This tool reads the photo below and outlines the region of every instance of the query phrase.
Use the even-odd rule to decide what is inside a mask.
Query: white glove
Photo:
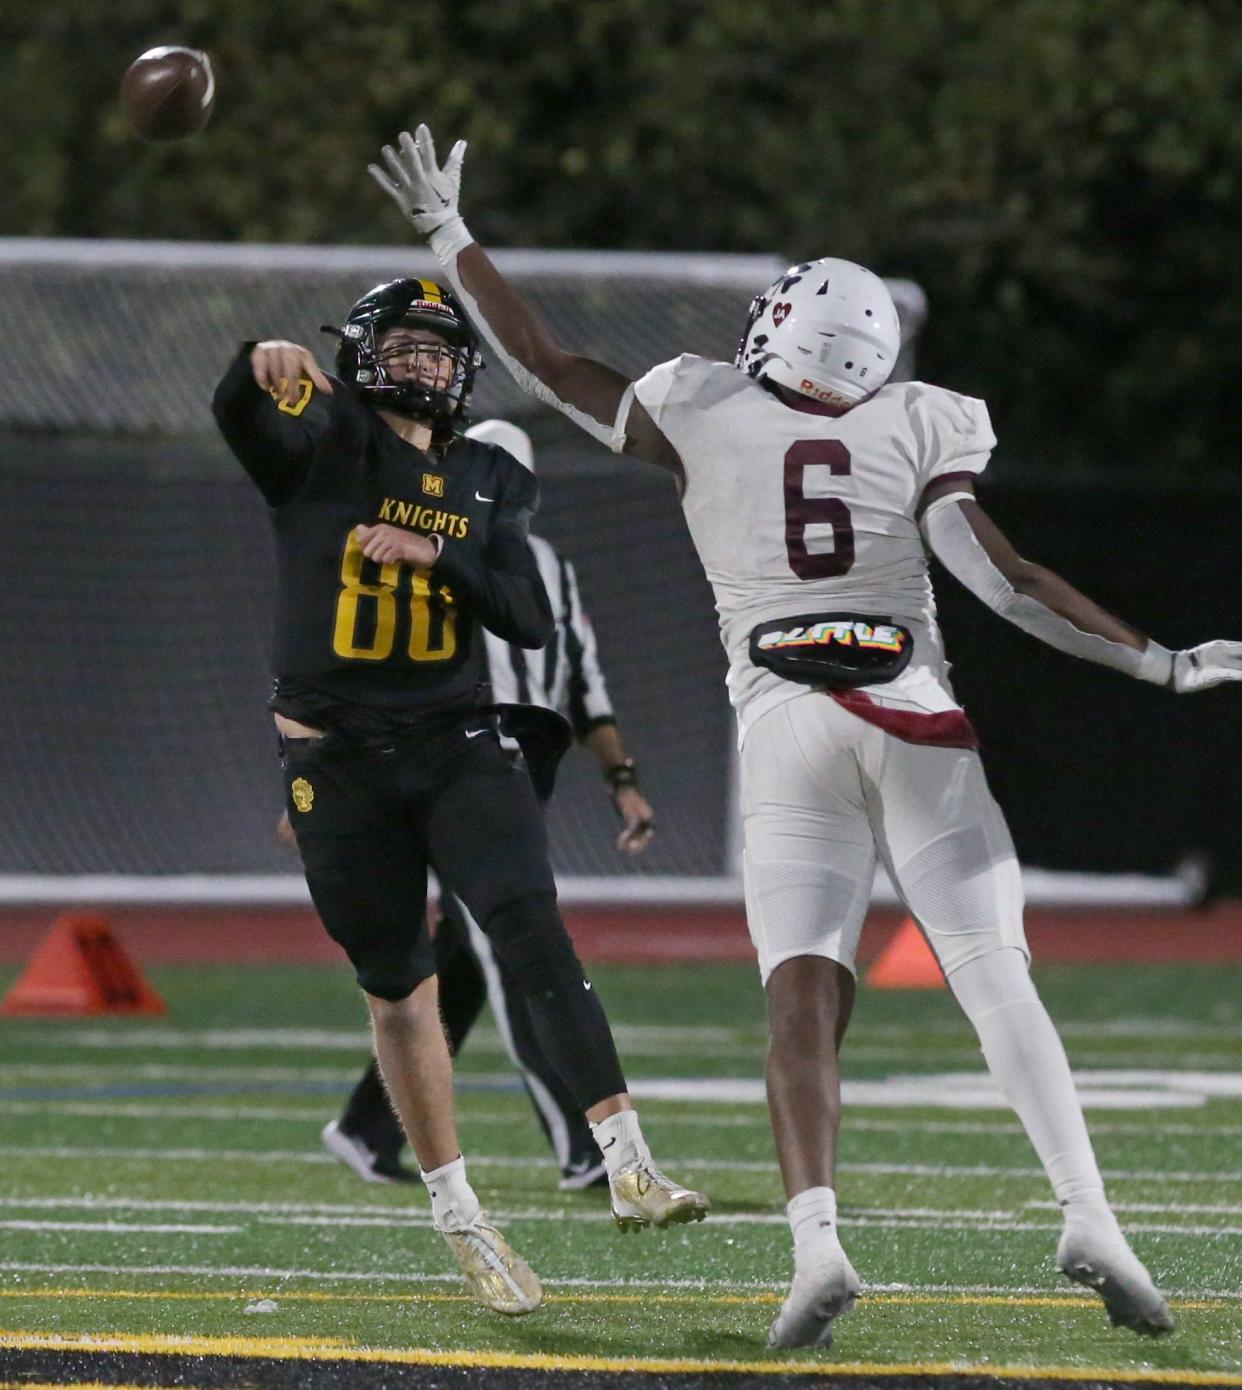
[[[1138,678],[1165,685],[1176,693],[1195,693],[1229,681],[1242,681],[1242,642],[1217,640],[1189,649],[1172,652],[1151,641],[1141,659]]]
[[[381,153],[387,172],[375,164],[368,165],[368,171],[379,185],[393,200],[419,233],[427,237],[433,251],[442,262],[450,261],[473,240],[459,213],[461,170],[467,146],[464,140],[456,141],[442,169],[438,164],[432,135],[426,124],[420,124],[413,139],[407,131],[399,135],[400,152],[386,144]]]

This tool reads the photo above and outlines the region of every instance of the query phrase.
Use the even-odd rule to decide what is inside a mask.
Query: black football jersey
[[[303,377],[296,402],[278,401],[254,383],[247,344],[216,390],[213,411],[227,443],[268,500],[276,544],[277,580],[274,649],[277,695],[274,708],[330,727],[332,708],[358,706],[413,721],[473,706],[486,673],[479,624],[518,644],[535,649],[550,640],[553,623],[548,597],[525,538],[539,497],[535,477],[502,449],[461,438],[442,450],[424,453],[404,440],[338,381],[327,395]],[[440,558],[429,568],[371,561],[364,556],[353,528],[381,522],[444,539]]]

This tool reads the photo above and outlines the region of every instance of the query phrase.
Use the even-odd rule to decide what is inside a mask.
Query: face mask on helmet
[[[465,413],[475,374],[482,365],[476,337],[455,295],[429,279],[405,278],[377,286],[355,304],[342,328],[324,327],[340,339],[336,359],[337,373],[367,405],[432,425],[434,444],[448,443]],[[395,329],[413,330],[394,341],[384,341]],[[434,333],[438,342],[423,338],[423,333]]]
[[[832,257],[794,266],[753,302],[734,364],[752,378],[769,380],[828,405],[850,407],[883,386],[894,368],[900,348],[900,329],[895,305],[882,279],[857,264]]]

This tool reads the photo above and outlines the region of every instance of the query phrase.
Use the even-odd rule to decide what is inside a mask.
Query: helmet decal
[[[767,380],[824,402],[848,408],[880,388],[890,376],[900,349],[900,327],[892,298],[883,280],[861,266],[832,257],[791,267],[765,293],[755,296],[734,364],[753,378]]]

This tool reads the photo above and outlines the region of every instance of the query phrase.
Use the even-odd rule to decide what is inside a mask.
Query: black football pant
[[[453,727],[366,748],[333,740],[287,740],[283,759],[289,810],[313,901],[327,930],[349,955],[361,987],[377,997],[400,1001],[436,969],[425,920],[428,866],[460,897],[523,1001],[540,1051],[580,1112],[626,1087],[602,1005],[586,979],[558,913],[542,815],[527,773],[511,764],[493,731],[468,718]]]

